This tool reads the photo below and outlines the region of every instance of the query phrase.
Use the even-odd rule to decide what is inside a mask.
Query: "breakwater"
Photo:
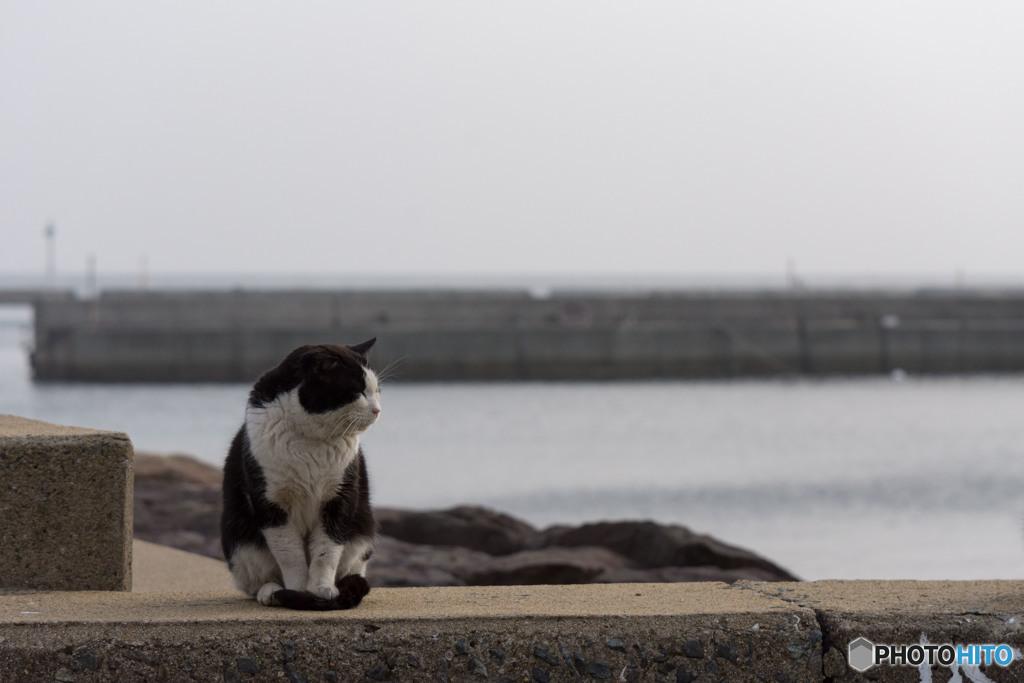
[[[297,345],[322,342],[351,343],[378,336],[373,355],[377,367],[395,365],[397,380],[568,380],[886,373],[898,369],[913,373],[1024,372],[1024,291],[979,291],[855,292],[848,291],[742,292],[671,291],[642,293],[562,292],[538,295],[525,291],[315,291],[239,291],[109,291],[94,298],[58,297],[35,299],[35,346],[31,361],[36,379],[62,381],[251,381]]]

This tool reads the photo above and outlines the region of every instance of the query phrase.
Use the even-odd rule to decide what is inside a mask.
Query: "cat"
[[[351,346],[327,344],[295,348],[279,365],[263,374],[255,383],[249,395],[244,422],[234,438],[224,464],[221,544],[236,586],[265,605],[311,610],[348,609],[357,606],[370,590],[365,571],[373,549],[377,526],[370,506],[367,470],[358,437],[378,420],[381,410],[379,381],[366,356],[375,339]]]

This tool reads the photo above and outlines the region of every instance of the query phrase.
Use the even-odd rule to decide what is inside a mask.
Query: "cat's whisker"
[[[406,355],[392,360],[383,369],[376,373],[379,382],[384,382],[390,380],[393,376],[397,375],[402,366],[405,362],[407,358]]]
[[[341,435],[343,437],[347,437],[350,433],[357,422],[356,418],[352,417],[345,423],[345,427]]]
[[[327,438],[328,441],[332,440],[334,436],[339,428],[344,422],[347,416],[343,416],[342,419],[338,420],[334,425],[330,433]]]
[[[341,439],[347,436],[350,429],[355,423],[358,416],[350,413],[343,416],[335,425],[327,439],[329,441],[333,439],[339,428],[344,426],[344,430],[340,436]]]

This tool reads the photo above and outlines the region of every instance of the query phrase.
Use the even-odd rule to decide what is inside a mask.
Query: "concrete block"
[[[777,597],[794,606],[813,610],[824,638],[822,657],[824,679],[832,682],[876,680],[913,683],[930,679],[933,671],[937,680],[1024,681],[1024,662],[1019,654],[1024,648],[1024,583],[1017,581],[867,581],[822,581],[803,583],[772,583],[739,582],[733,585],[736,590],[752,590],[764,597]],[[937,646],[945,644],[959,646],[1006,644],[1015,650],[1013,663],[1008,666],[984,665],[982,673],[977,664],[966,662],[945,666],[874,665],[863,653],[864,642],[897,646]]]
[[[251,680],[366,681],[499,681],[654,680],[820,681],[822,643],[813,611],[718,583],[644,584],[373,589],[359,607],[351,611],[318,613],[265,608],[236,592],[142,593],[79,593],[66,597],[50,593],[0,597],[0,680],[242,681]]]
[[[301,612],[264,607],[235,590],[223,591],[226,570],[213,571],[212,560],[140,543],[152,579],[167,592],[24,592],[0,596],[0,681],[154,680],[501,681],[830,681],[978,681],[1017,682],[1024,680],[1024,581],[855,581],[632,584],[374,589],[357,609],[339,612]],[[1004,644],[1014,652],[1011,664],[928,666],[877,664],[865,656],[873,643],[899,646]]]
[[[0,414],[0,589],[91,590],[130,591],[133,506],[133,448],[128,436],[122,433],[61,426]]]

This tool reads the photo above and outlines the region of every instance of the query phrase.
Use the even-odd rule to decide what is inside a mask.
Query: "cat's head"
[[[312,421],[329,423],[340,427],[331,434],[348,435],[361,433],[374,423],[381,412],[379,383],[376,375],[370,367],[366,354],[375,342],[376,337],[360,344],[346,346],[327,344],[301,346],[292,351],[278,366],[263,374],[254,385],[249,398],[249,406],[253,408],[266,408],[276,403],[293,411],[300,411]]]

